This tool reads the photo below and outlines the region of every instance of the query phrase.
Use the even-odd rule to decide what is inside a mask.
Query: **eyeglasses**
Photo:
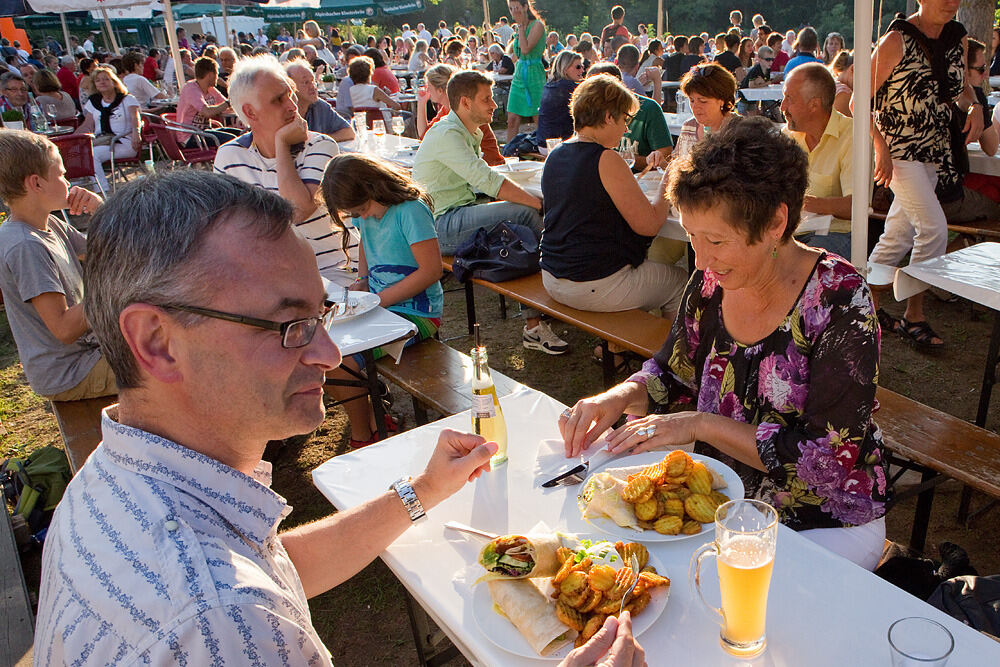
[[[195,306],[181,305],[170,305],[162,307],[216,319],[237,323],[262,329],[281,332],[281,344],[283,348],[292,349],[303,347],[309,344],[314,337],[317,327],[321,324],[325,327],[329,326],[333,316],[332,302],[325,302],[326,308],[320,316],[279,322],[240,315]]]
[[[625,121],[626,125],[628,125],[637,117],[637,113],[625,113],[624,116]]]
[[[772,57],[773,58],[759,58],[763,61],[768,62],[772,62],[776,59]]]
[[[987,68],[985,64],[977,67],[971,67],[970,65],[969,69],[973,71],[976,71],[982,75],[986,72]]]

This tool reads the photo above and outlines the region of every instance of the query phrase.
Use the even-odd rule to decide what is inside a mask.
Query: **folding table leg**
[[[436,667],[443,664],[460,655],[459,651],[441,631],[431,632],[427,616],[423,609],[417,605],[408,591],[404,591],[404,598],[418,657],[418,664],[422,667]],[[445,646],[439,646],[443,642]]]
[[[1000,360],[1000,311],[994,311],[994,324],[988,348],[977,413],[975,424],[981,428],[985,428],[990,404],[993,386],[996,382],[996,373],[997,365]],[[992,501],[983,508],[969,514],[972,494],[972,488],[967,485],[963,487],[958,512],[958,522],[964,525],[968,525],[973,517],[992,507],[996,501]]]
[[[467,316],[468,332],[471,336],[474,332],[474,326],[477,322],[475,305],[474,286],[471,280],[465,283],[465,291]]]
[[[608,341],[601,340],[602,360],[603,381],[605,389],[610,389],[614,384],[614,355],[610,350]]]
[[[371,349],[362,352],[367,378],[368,392],[370,397],[378,435],[379,439],[385,439],[387,435],[385,414],[385,407],[381,398],[381,392],[378,381],[377,367]]]
[[[914,522],[911,534],[910,547],[919,552],[923,552],[924,549],[934,493],[934,488],[932,487],[918,494],[914,518]],[[934,470],[925,470],[922,474],[921,483],[927,482],[934,478],[937,474]]]

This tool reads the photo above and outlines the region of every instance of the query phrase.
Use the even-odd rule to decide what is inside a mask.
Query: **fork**
[[[625,592],[623,596],[618,615],[620,616],[623,611],[629,596],[637,585],[639,576],[639,564],[636,556],[633,552],[630,556],[629,565],[632,575],[632,580],[628,588]]]

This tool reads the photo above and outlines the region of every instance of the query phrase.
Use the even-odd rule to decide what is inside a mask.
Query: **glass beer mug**
[[[715,540],[701,547],[693,554],[689,575],[703,603],[721,619],[721,644],[727,652],[740,657],[752,657],[762,652],[766,646],[765,625],[768,593],[775,553],[778,519],[777,513],[773,507],[761,501],[739,499],[722,504],[716,511],[715,524]],[[700,569],[704,558],[710,555],[716,557],[721,597],[721,609],[714,607],[706,601],[700,585]]]

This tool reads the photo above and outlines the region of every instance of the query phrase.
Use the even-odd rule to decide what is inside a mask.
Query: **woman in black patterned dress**
[[[944,254],[947,243],[947,222],[934,192],[938,173],[947,169],[953,159],[950,136],[951,108],[969,85],[965,78],[967,43],[965,27],[954,19],[960,0],[921,0],[918,11],[905,19],[894,20],[873,55],[875,182],[892,188],[894,199],[886,219],[885,230],[869,257],[869,263],[897,266],[909,252],[913,263]],[[921,347],[939,348],[943,343],[927,322],[924,315],[922,293],[908,299],[903,319],[899,321],[880,310],[879,319],[884,329],[899,333]],[[980,108],[977,113],[969,113],[964,131],[968,131],[968,141],[977,141],[982,129],[982,112]]]

